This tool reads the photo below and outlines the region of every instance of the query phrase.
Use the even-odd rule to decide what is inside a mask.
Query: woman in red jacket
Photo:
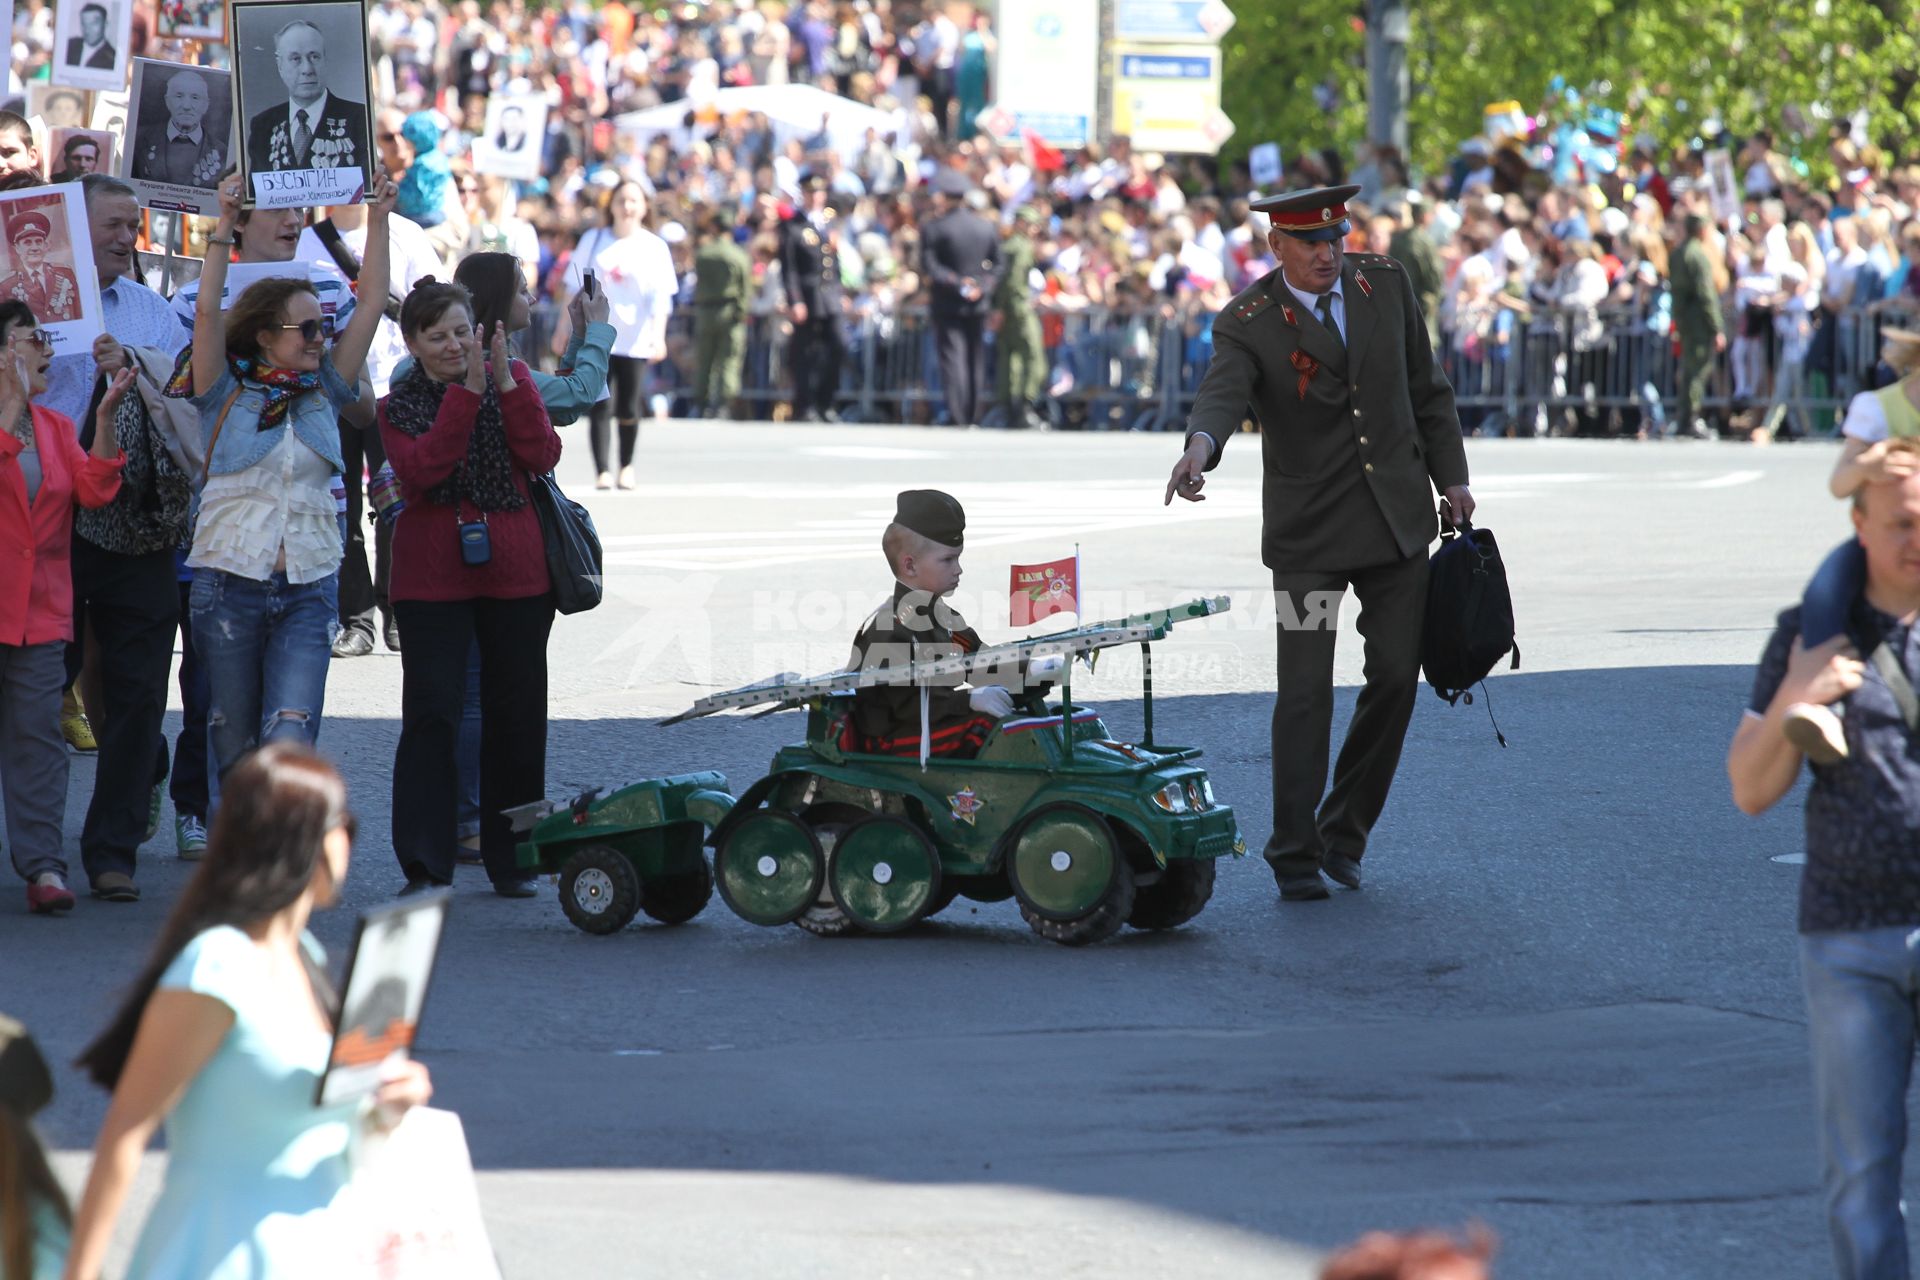
[[[534,881],[516,867],[514,838],[503,809],[543,799],[547,708],[546,647],[554,614],[542,532],[529,496],[527,475],[551,470],[562,448],[526,366],[508,358],[504,326],[490,334],[491,359],[483,352],[466,290],[428,278],[412,289],[401,311],[401,331],[415,364],[380,404],[380,431],[405,504],[394,525],[391,596],[403,643],[402,727],[393,774],[393,840],[409,892],[452,882],[456,854],[457,746],[470,644],[477,641],[481,657],[481,854],[496,892],[508,897],[533,897]]]
[[[4,795],[7,845],[15,869],[27,882],[27,904],[33,913],[62,914],[75,906],[61,849],[69,761],[59,725],[65,646],[73,637],[70,547],[74,503],[98,509],[117,495],[123,458],[113,425],[117,406],[135,376],[129,368],[114,378],[99,406],[91,455],[81,450],[72,420],[28,401],[46,390],[52,343],[25,302],[0,302],[0,795]]]

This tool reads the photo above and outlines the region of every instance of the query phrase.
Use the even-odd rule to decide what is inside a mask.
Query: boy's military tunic
[[[722,411],[740,394],[742,365],[746,346],[746,316],[752,288],[752,261],[730,235],[715,235],[695,254],[695,284],[696,402],[711,410]]]
[[[1346,333],[1344,344],[1288,287],[1278,269],[1235,298],[1214,322],[1215,353],[1189,418],[1189,433],[1205,432],[1214,442],[1207,470],[1250,414],[1262,427],[1263,561],[1273,572],[1279,626],[1272,760],[1275,829],[1264,854],[1281,882],[1316,875],[1333,854],[1357,862],[1387,797],[1417,693],[1427,577],[1426,548],[1437,532],[1435,490],[1468,483],[1468,469],[1451,387],[1437,366],[1411,283],[1401,265],[1384,255],[1348,254],[1340,274]],[[1325,797],[1333,701],[1334,617],[1314,614],[1315,601],[1338,600],[1350,586],[1360,599],[1366,680]]]
[[[927,594],[896,582],[892,599],[873,613],[856,634],[847,669],[864,671],[905,670],[909,663],[931,661],[976,652],[983,646],[980,636],[944,601],[930,601]],[[917,754],[921,738],[920,687],[910,683],[861,687],[855,694],[852,721],[867,750],[891,754]],[[970,691],[959,687],[928,687],[928,729],[933,755],[971,754],[996,722],[972,709]]]

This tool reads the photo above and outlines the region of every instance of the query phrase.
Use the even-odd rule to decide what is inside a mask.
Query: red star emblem
[[[974,826],[977,813],[983,808],[984,802],[978,798],[972,788],[966,787],[949,796],[952,819]]]

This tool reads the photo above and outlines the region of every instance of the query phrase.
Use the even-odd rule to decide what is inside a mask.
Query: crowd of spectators
[[[829,183],[852,356],[879,342],[913,350],[845,371],[848,392],[864,381],[924,384],[930,375],[916,318],[930,295],[920,251],[933,177],[945,168],[964,172],[1011,233],[1022,205],[1041,212],[1030,289],[1047,344],[1049,409],[1055,421],[1171,426],[1208,361],[1211,315],[1273,266],[1248,165],[1145,152],[1118,136],[1062,153],[1033,138],[990,138],[977,124],[992,95],[993,21],[966,1],[828,0],[531,7],[518,0],[380,0],[369,10],[383,158],[396,174],[444,156],[451,180],[426,190],[445,207],[421,217],[450,266],[467,251],[512,251],[534,266],[536,347],[559,349],[571,258],[582,237],[610,222],[615,187],[632,177],[647,195],[646,225],[666,240],[682,283],[676,320],[647,391],[655,410],[690,404],[692,263],[710,211],[724,205],[755,267],[747,401],[765,417],[787,413],[788,379],[776,354],[788,328],[777,231],[814,175]],[[1678,357],[1668,285],[1690,212],[1705,219],[1725,339],[1705,417],[1719,430],[1825,431],[1834,403],[1873,381],[1870,352],[1880,319],[1920,300],[1920,165],[1836,131],[1818,184],[1766,134],[1668,152],[1644,138],[1580,133],[1577,152],[1546,115],[1493,136],[1465,140],[1445,172],[1413,176],[1396,152],[1300,151],[1265,189],[1357,181],[1352,248],[1429,257],[1439,278],[1421,283],[1471,430],[1674,433],[1699,427],[1674,420]],[[491,94],[542,94],[550,106],[540,178],[523,183],[473,171],[469,151]],[[809,83],[886,115],[855,147],[758,112],[728,114],[715,101],[725,88]],[[38,40],[50,7],[30,0],[16,14],[16,70],[32,78]],[[939,397],[882,385],[882,415],[939,420]],[[1714,197],[1707,157],[1719,145],[1731,151],[1737,215]],[[636,133],[623,114],[684,102],[682,128]],[[1100,399],[1173,406],[1150,413],[1087,411]]]

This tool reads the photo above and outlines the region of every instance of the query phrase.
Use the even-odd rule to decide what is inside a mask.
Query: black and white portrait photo
[[[132,0],[58,0],[55,17],[55,54],[51,67],[52,83],[87,89],[118,89],[125,84],[129,60],[133,13]]]
[[[36,81],[27,88],[27,114],[40,119],[47,129],[87,127],[88,123],[88,94],[84,91]]]
[[[239,0],[232,6],[233,50],[237,72],[246,174],[256,204],[273,208],[358,201],[371,177],[372,159],[365,8],[355,0],[319,0],[315,3],[255,2]],[[273,179],[276,174],[301,174],[305,177]]]
[[[92,173],[111,174],[114,153],[114,134],[88,129],[55,128],[50,130],[46,155],[51,183],[74,182]]]
[[[545,145],[548,103],[542,95],[495,95],[489,99],[483,134],[474,141],[472,150],[474,167],[477,172],[525,181],[539,178]]]
[[[147,207],[210,215],[218,213],[217,187],[220,175],[232,163],[232,83],[228,72],[152,59],[134,60],[129,117],[124,135],[129,140],[118,173],[132,184]]]

